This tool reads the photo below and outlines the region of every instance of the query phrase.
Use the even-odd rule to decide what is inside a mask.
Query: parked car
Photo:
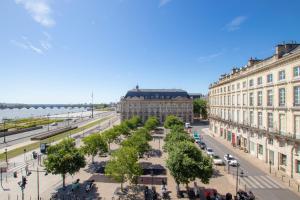
[[[206,152],[208,156],[213,156],[214,154],[214,152],[212,148],[206,148]]]
[[[212,156],[213,162],[215,165],[224,165],[224,161],[217,155],[214,155]]]
[[[200,138],[195,138],[195,142],[198,144],[202,143],[201,142]]]
[[[231,155],[229,154],[225,154],[224,157],[225,162],[226,161],[228,165],[233,166],[237,166],[238,164],[237,160]]]
[[[203,150],[206,149],[206,144],[204,142],[200,142],[199,144],[198,142],[199,147]]]

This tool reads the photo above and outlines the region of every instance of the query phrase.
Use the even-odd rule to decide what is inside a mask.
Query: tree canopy
[[[84,138],[83,137],[83,141],[84,145],[81,147],[83,152],[87,155],[93,156],[92,157],[92,164],[94,161],[94,157],[98,154],[102,154],[108,152],[108,146],[102,135],[98,133],[94,134],[92,134]]]
[[[150,146],[148,143],[147,137],[145,133],[140,131],[135,133],[126,140],[121,143],[122,147],[132,147],[136,149],[137,153],[141,156],[146,152],[150,150],[151,147]]]
[[[64,139],[64,140],[48,148],[48,153],[47,157],[44,161],[45,167],[47,171],[53,174],[61,174],[63,179],[63,187],[65,187],[65,177],[68,173],[72,175],[79,171],[81,167],[82,169],[86,164],[84,155],[76,148],[75,144],[74,139]]]
[[[149,130],[152,130],[156,128],[159,124],[159,122],[157,118],[153,116],[152,116],[148,118],[144,125],[145,128]]]
[[[176,125],[182,126],[184,123],[177,117],[173,115],[168,115],[170,116],[167,116],[164,123],[164,127],[168,129],[169,129]]]
[[[131,147],[123,147],[118,150],[112,154],[112,156],[110,160],[107,164],[105,168],[105,175],[112,177],[117,182],[121,183],[121,188],[123,188],[123,183],[127,181],[131,183],[136,183],[138,176],[140,176],[142,172],[141,166],[139,165],[137,161],[138,161],[137,151],[135,148]]]
[[[133,116],[131,119],[123,121],[125,122],[123,123],[127,123],[126,124],[131,130],[135,129],[140,125],[142,124],[141,119],[137,116]]]
[[[163,147],[163,149],[167,151],[168,152],[172,151],[172,149],[176,148],[179,142],[185,141],[194,142],[194,139],[187,134],[189,133],[177,131],[172,131],[171,129],[171,132],[166,135],[165,140],[164,138],[165,143]]]
[[[184,142],[179,142],[173,150],[169,152],[169,155],[167,161],[167,166],[175,180],[178,183],[188,184],[190,181],[194,181],[198,177],[204,183],[209,183],[209,179],[212,175],[213,172],[211,160],[208,156],[203,156],[201,151],[192,143],[187,141],[182,141]]]
[[[195,114],[200,116],[204,119],[207,119],[208,112],[207,111],[207,101],[203,99],[195,99],[193,102],[194,115]]]

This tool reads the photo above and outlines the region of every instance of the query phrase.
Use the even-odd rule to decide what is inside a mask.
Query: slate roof
[[[144,99],[173,99],[177,97],[190,98],[190,97],[186,91],[185,90],[177,89],[131,89],[133,90],[129,90],[125,96],[125,98],[142,97],[144,97]]]

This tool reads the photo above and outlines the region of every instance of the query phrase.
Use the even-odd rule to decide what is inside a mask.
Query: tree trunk
[[[65,188],[65,174],[62,174],[63,184],[63,188]]]

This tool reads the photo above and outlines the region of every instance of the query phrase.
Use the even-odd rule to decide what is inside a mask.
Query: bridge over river
[[[8,104],[0,103],[0,110],[9,109],[24,109],[24,108],[28,109],[33,108],[37,109],[40,108],[44,109],[48,108],[52,109],[56,108],[60,109],[61,108],[92,108],[92,104]]]

